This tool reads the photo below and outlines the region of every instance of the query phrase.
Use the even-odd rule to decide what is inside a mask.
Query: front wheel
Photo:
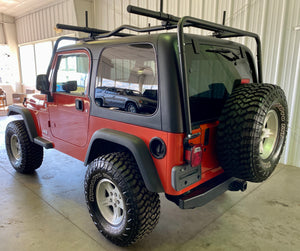
[[[43,159],[43,147],[31,142],[28,134],[23,120],[19,120],[17,121],[13,121],[8,124],[6,128],[5,136],[6,150],[11,164],[17,172],[24,173],[33,173],[35,169],[39,168],[42,163]]]
[[[85,195],[88,208],[92,218],[99,231],[108,239],[115,244],[121,246],[127,246],[141,239],[152,231],[158,222],[160,211],[160,201],[157,193],[149,192],[145,186],[134,159],[129,153],[112,153],[100,157],[96,159],[89,165],[85,179]]]

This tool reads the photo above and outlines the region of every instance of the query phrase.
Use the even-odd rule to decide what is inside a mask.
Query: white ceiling
[[[0,0],[0,13],[11,16],[16,17],[22,16],[29,12],[36,10],[53,3],[60,2],[62,1],[60,0]]]

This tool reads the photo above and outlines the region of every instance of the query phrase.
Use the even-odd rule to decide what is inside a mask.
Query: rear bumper
[[[202,206],[214,199],[228,190],[242,190],[240,189],[233,189],[235,183],[245,182],[239,179],[222,174],[211,180],[200,185],[192,190],[187,194],[179,195],[181,196],[176,196],[166,195],[167,198],[175,203],[182,209],[190,209]]]

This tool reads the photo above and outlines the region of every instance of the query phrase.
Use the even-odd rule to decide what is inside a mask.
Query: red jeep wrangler
[[[228,190],[235,191],[246,189],[246,181],[261,182],[270,176],[278,162],[284,147],[287,132],[288,112],[284,92],[276,85],[262,84],[261,47],[259,35],[190,17],[178,18],[165,13],[152,11],[128,5],[128,11],[163,21],[161,26],[141,28],[125,25],[111,31],[57,24],[58,28],[68,29],[89,33],[87,38],[60,37],[55,46],[47,74],[38,76],[36,87],[42,94],[35,94],[25,100],[22,106],[13,105],[9,107],[8,115],[21,114],[24,120],[9,122],[6,131],[6,148],[11,164],[19,173],[33,173],[43,162],[43,148],[54,148],[82,161],[88,166],[85,178],[85,197],[90,214],[96,226],[103,235],[115,244],[122,246],[130,245],[151,232],[158,222],[160,211],[159,193],[164,193],[167,199],[175,203],[182,209],[189,209],[203,205]],[[257,59],[256,64],[251,52],[246,46],[224,39],[243,36],[254,38],[257,44]],[[214,31],[213,36],[206,36],[184,33],[184,26]],[[144,33],[174,29],[178,31],[140,35],[121,32],[126,29],[131,31]],[[76,44],[58,49],[58,43],[63,39],[76,40]]]

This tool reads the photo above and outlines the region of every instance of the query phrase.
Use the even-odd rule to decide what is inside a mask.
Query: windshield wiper
[[[235,61],[239,59],[239,56],[230,50],[228,49],[207,49],[206,52],[216,53],[219,54],[225,58],[230,61]],[[227,54],[230,53],[235,57],[231,57],[225,54]]]

